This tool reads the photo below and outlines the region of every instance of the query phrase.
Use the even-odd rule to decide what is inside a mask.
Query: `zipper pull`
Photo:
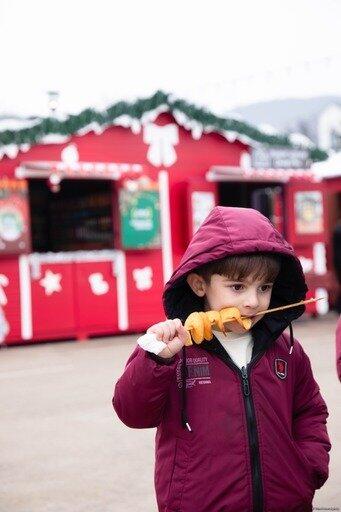
[[[249,396],[250,394],[250,390],[248,378],[247,371],[247,369],[243,366],[241,369],[242,376],[243,382],[243,391],[245,396]]]

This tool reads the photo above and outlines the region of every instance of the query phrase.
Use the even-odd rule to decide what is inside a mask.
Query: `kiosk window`
[[[111,249],[114,245],[114,240],[112,206],[112,182],[101,180],[68,180],[62,181],[60,190],[57,194],[50,191],[45,180],[32,179],[29,184],[29,191],[32,233],[32,250],[37,252]]]
[[[261,182],[260,183],[236,182],[223,182],[219,184],[219,204],[226,206],[243,207],[253,208],[259,211],[268,218],[272,222],[276,225],[276,212],[275,203],[280,196],[282,201],[282,187],[275,183],[269,183],[265,184]]]

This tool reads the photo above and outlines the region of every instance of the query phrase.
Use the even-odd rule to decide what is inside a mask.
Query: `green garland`
[[[257,142],[271,146],[296,147],[287,136],[269,135],[246,123],[238,120],[219,117],[205,110],[182,100],[171,101],[168,94],[159,91],[149,98],[139,99],[133,103],[121,101],[113,105],[102,113],[90,108],[84,110],[77,115],[71,115],[65,120],[61,121],[54,118],[45,118],[32,127],[16,130],[7,130],[0,132],[0,146],[14,144],[18,146],[25,144],[35,145],[45,136],[52,134],[57,134],[65,136],[71,136],[89,124],[94,122],[100,125],[112,125],[119,116],[126,115],[139,121],[146,112],[154,110],[162,105],[167,105],[171,113],[175,110],[182,111],[188,118],[198,122],[204,126],[210,126],[215,131],[233,131],[245,136]],[[327,153],[316,147],[310,150],[311,161],[319,161],[324,160],[328,157]]]

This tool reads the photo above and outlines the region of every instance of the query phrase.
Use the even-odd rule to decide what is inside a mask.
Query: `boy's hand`
[[[159,341],[163,341],[167,346],[158,355],[164,358],[170,358],[180,351],[184,345],[186,340],[188,337],[188,333],[183,326],[180,319],[175,319],[169,320],[155,324],[149,328],[146,332],[149,333],[154,333]]]

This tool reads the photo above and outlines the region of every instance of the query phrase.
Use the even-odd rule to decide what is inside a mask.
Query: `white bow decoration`
[[[174,124],[169,124],[164,126],[160,126],[153,124],[149,124],[144,127],[144,136],[143,138],[144,142],[150,146],[147,153],[147,159],[153,166],[157,167],[162,166],[169,167],[175,163],[177,159],[176,151],[173,147],[179,143],[178,125]]]

